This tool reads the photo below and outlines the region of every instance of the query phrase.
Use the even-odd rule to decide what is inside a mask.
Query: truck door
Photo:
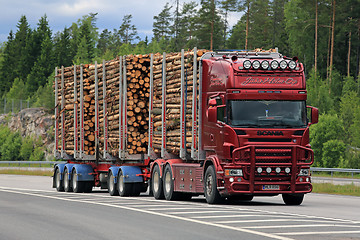
[[[224,121],[226,111],[225,110],[224,100],[224,96],[219,94],[215,96],[208,96],[208,110],[212,108],[216,108],[216,121],[207,121],[207,125],[205,129],[204,144],[204,149],[209,152],[214,152],[211,154],[216,154],[220,157],[224,156],[223,155],[224,133],[224,125],[225,125]],[[209,110],[207,114],[212,114]]]

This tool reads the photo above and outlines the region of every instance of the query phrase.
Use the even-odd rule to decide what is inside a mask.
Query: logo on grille
[[[282,131],[263,131],[259,130],[258,132],[257,130],[257,135],[262,136],[282,136],[284,135]]]

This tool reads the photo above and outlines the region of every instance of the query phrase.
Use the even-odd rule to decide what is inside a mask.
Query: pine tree
[[[137,30],[135,26],[136,25],[131,24],[132,15],[130,13],[129,15],[125,15],[123,18],[123,21],[118,31],[118,34],[122,43],[129,44],[133,43],[131,42],[138,38],[137,35]]]
[[[171,16],[171,12],[170,11],[172,7],[168,5],[170,3],[166,3],[163,9],[158,16],[154,16],[153,28],[153,32],[155,40],[158,41],[163,38],[166,40],[169,40],[172,34],[171,28],[170,27],[173,20]]]

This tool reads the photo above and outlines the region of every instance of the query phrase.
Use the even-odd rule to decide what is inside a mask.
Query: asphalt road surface
[[[274,197],[256,197],[250,202],[227,203],[222,205],[208,205],[202,196],[186,202],[180,201],[161,201],[145,195],[138,197],[112,197],[106,191],[94,189],[94,192],[89,194],[61,193],[51,188],[53,178],[47,177],[0,175],[0,240],[39,239],[144,239],[184,240],[197,239],[242,239],[247,240],[256,239],[324,239],[337,240],[360,239],[360,197],[313,194],[306,195],[303,204],[299,206],[288,206],[284,205],[280,196]]]

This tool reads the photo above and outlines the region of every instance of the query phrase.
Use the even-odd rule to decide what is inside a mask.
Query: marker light
[[[257,171],[260,175],[261,174],[263,170],[261,169],[263,168],[259,167],[258,166]]]
[[[266,171],[269,175],[270,174],[272,170],[269,166],[268,168],[267,166]]]
[[[251,61],[249,60],[247,60],[243,62],[243,66],[246,70],[250,69],[251,65]]]
[[[295,61],[290,61],[289,64],[288,63],[290,69],[293,70],[295,69],[297,64],[296,63]]]
[[[280,167],[276,167],[275,172],[279,174],[281,172],[281,168]]]
[[[289,174],[291,170],[289,169],[291,168],[287,167],[286,166],[285,171],[288,175]]]
[[[270,65],[272,66],[270,67],[274,70],[278,68],[279,66],[279,62],[275,60],[273,60]]]
[[[260,65],[260,62],[257,60],[256,60],[252,62],[252,66],[255,70],[259,69]]]
[[[283,59],[280,63],[280,68],[283,70],[285,70],[287,66],[287,62],[284,60]]]
[[[261,65],[262,69],[266,70],[267,69],[269,68],[269,62],[266,60],[265,60],[261,62]]]

